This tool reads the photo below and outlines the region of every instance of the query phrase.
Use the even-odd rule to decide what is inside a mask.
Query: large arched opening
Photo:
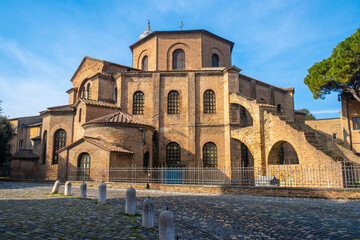
[[[252,126],[253,124],[253,119],[249,111],[243,106],[239,104],[231,104],[230,109],[230,118],[231,124],[234,124],[239,126],[240,127],[245,127]]]
[[[286,141],[278,141],[278,142],[274,144],[269,153],[268,162],[269,165],[286,165],[299,164],[299,161],[297,153],[293,146],[290,143]]]
[[[254,185],[254,159],[253,155],[247,145],[241,141],[236,139],[231,138],[231,155],[232,177],[232,184],[249,185]]]

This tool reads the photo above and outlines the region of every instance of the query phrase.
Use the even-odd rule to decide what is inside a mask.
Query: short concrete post
[[[142,222],[142,226],[146,228],[152,228],[154,225],[154,201],[148,197],[143,202],[143,207]]]
[[[82,184],[81,182],[80,189],[80,197],[85,199],[87,195],[87,185],[84,181]]]
[[[175,227],[174,216],[172,212],[167,210],[165,210],[161,212],[159,218],[159,240],[174,240],[175,234]]]
[[[131,187],[127,189],[126,194],[125,210],[125,214],[126,213],[130,215],[134,215],[135,214],[136,206],[136,191],[131,185]]]
[[[72,182],[68,181],[65,183],[65,187],[64,194],[67,195],[71,195],[71,183]]]
[[[106,185],[105,183],[101,183],[99,184],[98,199],[99,203],[105,203],[106,201]]]
[[[58,193],[59,189],[61,185],[61,182],[58,180],[57,180],[54,185],[51,193]]]

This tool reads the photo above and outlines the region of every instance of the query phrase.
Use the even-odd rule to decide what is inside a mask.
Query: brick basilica
[[[272,175],[266,172],[269,166],[308,166],[335,165],[340,161],[360,162],[358,157],[345,145],[328,138],[326,134],[308,126],[305,122],[303,113],[294,110],[294,88],[280,88],[241,74],[241,69],[231,64],[231,56],[234,43],[205,30],[163,31],[152,31],[149,26],[130,48],[132,55],[132,67],[85,56],[71,79],[73,87],[67,91],[69,98],[67,105],[51,107],[41,112],[39,116],[10,119],[16,130],[16,135],[13,140],[12,176],[27,178],[38,177],[46,179],[68,179],[72,173],[71,169],[81,167],[91,177],[93,173],[92,169],[101,168],[107,169],[134,166],[147,168],[157,166],[186,167],[215,167],[219,168],[244,167],[253,167],[263,169],[263,175]]]

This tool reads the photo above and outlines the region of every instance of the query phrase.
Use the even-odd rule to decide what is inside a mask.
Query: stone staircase
[[[285,120],[286,124],[287,124],[296,130],[300,132],[304,132],[305,137],[308,143],[309,143],[317,149],[327,155],[333,159],[338,162],[360,164],[360,158],[356,155],[350,150],[345,148],[343,143],[339,143],[339,140],[336,142],[317,130],[315,130],[306,124],[301,122]],[[282,117],[279,118],[283,120]]]

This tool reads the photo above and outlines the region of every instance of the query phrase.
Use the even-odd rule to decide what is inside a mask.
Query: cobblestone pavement
[[[154,239],[158,239],[158,217],[160,212],[168,207],[175,215],[176,233],[180,239],[360,239],[360,201],[339,201],[314,199],[280,198],[272,197],[192,194],[158,191],[160,190],[137,190],[137,216],[133,217],[124,214],[125,190],[108,188],[108,204],[97,204],[97,187],[88,187],[88,200],[79,199],[79,187],[73,187],[73,197],[67,197],[60,194],[50,195],[52,185],[29,183],[0,182],[0,239]],[[154,229],[145,229],[141,227],[141,208],[142,202],[146,196],[152,197],[155,202],[156,210],[155,221],[156,225]],[[65,189],[61,186],[60,193]]]

